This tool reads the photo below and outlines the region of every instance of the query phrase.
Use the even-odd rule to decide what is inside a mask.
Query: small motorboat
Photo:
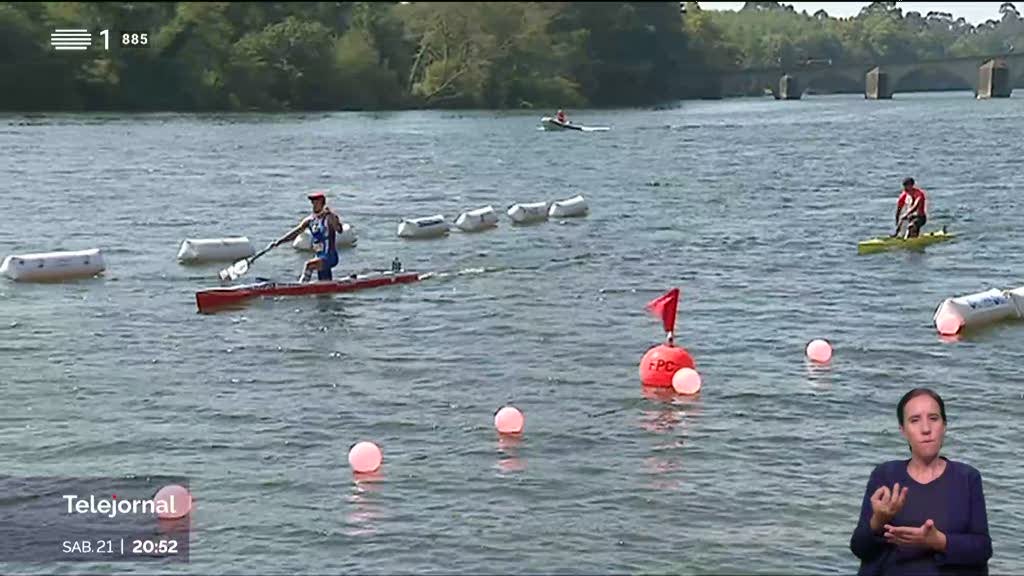
[[[544,129],[553,131],[560,130],[571,130],[587,132],[594,131],[605,131],[609,130],[609,127],[594,127],[575,124],[570,121],[564,122],[560,122],[557,118],[544,116],[541,120],[541,124]]]

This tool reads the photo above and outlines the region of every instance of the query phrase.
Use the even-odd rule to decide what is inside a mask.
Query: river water
[[[0,283],[0,470],[15,476],[185,475],[196,498],[190,565],[108,564],[64,566],[62,571],[326,573],[853,573],[858,565],[848,546],[870,470],[884,460],[910,457],[896,425],[895,404],[910,387],[927,384],[944,395],[950,420],[944,455],[976,466],[983,475],[997,573],[1024,572],[1024,491],[1019,480],[1024,411],[1024,325],[1009,323],[943,342],[931,327],[931,313],[944,297],[1024,284],[1018,256],[1024,149],[1024,99],[977,101],[968,93],[904,94],[882,103],[852,96],[809,97],[797,102],[751,99],[685,103],[659,110],[572,111],[576,122],[612,127],[608,132],[554,133],[537,130],[539,113],[441,112],[280,115],[8,115],[0,118],[0,255],[102,247],[108,270],[99,278],[62,284]],[[397,255],[407,268],[440,273],[422,283],[330,297],[262,301],[217,315],[196,314],[194,292],[216,284],[217,265],[182,267],[174,257],[183,238],[246,235],[259,247],[282,234],[308,211],[306,192],[328,189],[331,205],[358,231],[358,247],[343,252],[339,270],[385,268]],[[515,228],[504,215],[497,230],[424,241],[397,239],[399,218],[458,213],[475,207],[567,198],[579,192],[590,204],[589,217]],[[660,398],[643,392],[637,373],[639,359],[662,338],[659,321],[644,311],[644,304],[676,286],[681,287],[677,341],[694,355],[705,385],[697,398]],[[890,232],[900,180],[908,174],[929,193],[930,229],[945,225],[960,238],[919,251],[858,256],[856,242]],[[366,438],[382,446],[385,464],[375,479],[355,482],[346,457],[350,445]],[[285,245],[255,263],[249,276],[294,280],[304,257]],[[527,430],[517,442],[498,439],[492,414],[507,402],[524,410]],[[808,366],[802,348],[819,336],[835,345],[835,359],[825,368]],[[5,565],[5,572],[50,572],[53,565]]]

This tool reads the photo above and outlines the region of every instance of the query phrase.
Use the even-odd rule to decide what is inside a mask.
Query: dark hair
[[[908,177],[903,180],[902,184],[905,186],[907,185],[911,185],[911,186],[915,185],[915,181],[912,177]]]
[[[926,388],[915,388],[906,393],[899,402],[897,408],[898,423],[902,427],[904,418],[904,410],[907,403],[915,397],[923,395],[927,395],[934,399],[938,405],[943,422],[947,422],[947,418],[944,403],[940,396],[933,390]]]

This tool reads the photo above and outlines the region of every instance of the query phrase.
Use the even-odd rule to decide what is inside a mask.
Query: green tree
[[[700,83],[692,83],[689,79],[706,74],[707,67],[696,59],[689,47],[679,14],[679,4],[672,2],[569,2],[559,18],[554,21],[552,29],[559,33],[580,31],[585,57],[578,61],[571,72],[587,99],[597,105],[620,105],[630,103],[652,103],[698,91]]]
[[[247,34],[233,46],[230,65],[233,94],[240,106],[281,109],[328,109],[338,105],[338,100],[325,79],[329,79],[335,70],[335,37],[331,30],[319,23],[289,16],[282,22],[270,25],[261,31]]]
[[[365,110],[400,106],[402,102],[401,91],[398,78],[395,72],[387,67],[381,65],[381,56],[370,33],[359,27],[354,27],[335,43],[335,70],[332,82],[341,108]]]
[[[77,93],[74,76],[81,61],[80,54],[75,54],[62,58],[55,56],[43,43],[48,36],[49,29],[46,25],[44,7],[38,4],[24,3],[0,3],[0,37],[4,38],[0,45],[0,104],[7,109],[30,111],[79,107],[81,103]]]
[[[231,7],[229,2],[178,3],[174,16],[154,35],[152,48],[163,78],[170,80],[162,91],[164,97],[173,100],[175,106],[187,109],[215,109],[227,107],[232,103],[228,83],[228,71],[233,43],[237,35],[229,15]]]
[[[430,4],[419,4],[406,13],[406,26],[417,40],[418,48],[408,79],[408,91],[427,105],[481,106],[483,100],[482,87],[486,75],[487,57],[495,47],[495,39],[485,34],[480,27],[479,19],[473,17],[480,11],[477,3],[442,2]]]
[[[722,29],[715,21],[711,14],[702,10],[697,2],[686,2],[686,16],[684,20],[684,28],[695,56],[699,58],[712,70],[727,70],[737,67],[742,64],[739,47],[725,41],[725,37]]]

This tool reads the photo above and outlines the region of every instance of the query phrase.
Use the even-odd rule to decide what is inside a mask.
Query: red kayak
[[[300,296],[348,292],[397,284],[406,284],[416,282],[429,275],[412,272],[403,272],[383,271],[370,273],[363,275],[355,275],[339,280],[302,283],[294,282],[262,282],[251,284],[202,290],[196,293],[196,300],[198,311],[204,313],[220,308],[236,305],[252,298],[282,296]]]

